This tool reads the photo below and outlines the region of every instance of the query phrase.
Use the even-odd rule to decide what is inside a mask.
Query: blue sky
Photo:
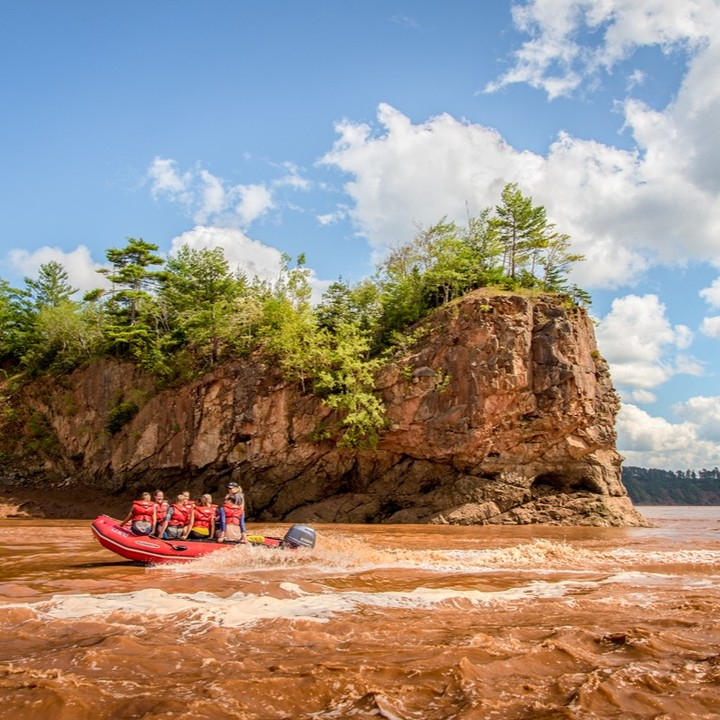
[[[432,224],[445,215],[458,221],[498,202],[503,184],[516,181],[586,257],[572,279],[591,293],[598,341],[623,402],[618,421],[618,448],[628,464],[676,469],[720,466],[720,145],[716,141],[720,110],[720,0],[537,0],[514,2],[366,0],[360,3],[330,1],[158,0],[125,2],[0,0],[0,220],[3,226],[0,275],[16,286],[52,258],[65,264],[74,285],[84,290],[101,285],[105,249],[123,246],[127,237],[142,237],[170,255],[181,245],[222,247],[236,266],[267,277],[277,275],[280,253],[305,254],[318,293],[338,276],[353,282],[371,273],[390,245],[410,239],[418,223]]]

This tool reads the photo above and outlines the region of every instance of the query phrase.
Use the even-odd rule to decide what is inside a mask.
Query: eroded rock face
[[[330,411],[315,397],[284,381],[277,370],[250,359],[231,363],[182,388],[155,394],[150,380],[133,367],[106,361],[74,373],[61,386],[39,383],[26,389],[24,402],[47,421],[56,437],[55,452],[38,453],[35,464],[25,456],[25,470],[6,468],[5,479],[26,482],[33,476],[114,493],[123,498],[148,487],[160,486],[171,492],[187,487],[197,493],[221,489],[231,473],[244,484],[251,519],[266,521],[499,524],[532,523],[611,525],[644,525],[644,519],[634,510],[619,477],[621,459],[615,449],[614,421],[619,405],[605,362],[598,354],[591,324],[583,310],[568,309],[554,296],[531,297],[478,291],[436,313],[426,324],[426,335],[416,348],[388,365],[378,378],[377,389],[385,401],[389,425],[376,450],[351,451],[317,439],[321,423],[332,423]],[[106,429],[109,411],[121,400],[138,404],[138,413],[112,437]]]

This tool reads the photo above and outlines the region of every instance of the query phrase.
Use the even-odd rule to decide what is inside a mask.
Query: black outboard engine
[[[293,525],[284,536],[283,543],[294,548],[302,547],[307,548],[313,548],[315,545],[315,530],[309,527],[302,525]]]

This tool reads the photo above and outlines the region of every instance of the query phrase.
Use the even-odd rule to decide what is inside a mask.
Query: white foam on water
[[[602,585],[611,584],[619,584],[648,587],[651,586],[677,585],[677,576],[668,574],[636,571],[622,571],[614,574],[598,582]]]
[[[687,590],[697,589],[716,588],[720,587],[720,576],[714,575],[701,578],[688,579],[672,574],[632,571],[627,571],[614,574],[600,581],[600,585],[616,584],[621,585],[631,585],[642,589],[670,587],[676,590],[680,588]]]
[[[695,550],[638,552],[632,549],[624,548],[618,548],[608,553],[609,557],[638,564],[642,563],[655,565],[670,564],[708,566],[720,567],[720,550],[711,550],[707,549]]]
[[[281,589],[289,594],[293,594],[299,596],[309,594],[300,587],[300,586],[295,583],[287,582],[283,582],[279,584],[280,589]]]
[[[243,573],[248,571],[259,572],[316,565],[318,557],[315,550],[305,549],[291,550],[248,545],[237,545],[187,562],[160,564],[148,568],[150,572],[160,572],[180,574],[205,574],[210,575]]]
[[[592,571],[618,571],[644,565],[690,565],[694,567],[720,566],[720,551],[711,550],[661,551],[644,552],[636,550],[618,549],[608,551],[579,548],[568,543],[539,539],[502,548],[483,549],[442,549],[418,550],[365,545],[353,539],[337,535],[323,538],[316,548],[291,551],[243,546],[212,554],[187,563],[156,566],[153,571],[174,573],[236,576],[281,569],[307,571],[317,576],[339,571],[359,573],[388,568],[416,570],[440,573],[476,574],[509,569],[515,572],[550,573],[559,570],[568,573],[585,574]]]
[[[425,610],[444,605],[468,604],[481,606],[514,604],[565,596],[595,590],[599,585],[594,582],[563,581],[550,583],[541,580],[500,591],[463,590],[451,588],[418,588],[408,591],[365,592],[359,591],[316,593],[303,592],[292,583],[284,583],[284,591],[294,594],[283,598],[240,593],[225,597],[206,592],[172,594],[159,589],[147,589],[128,593],[60,595],[39,603],[26,605],[45,618],[63,620],[93,619],[99,617],[107,621],[141,625],[153,617],[164,621],[170,616],[183,616],[183,627],[199,629],[209,624],[236,627],[273,619],[300,620],[321,622],[344,613],[355,612],[359,609],[412,609]]]

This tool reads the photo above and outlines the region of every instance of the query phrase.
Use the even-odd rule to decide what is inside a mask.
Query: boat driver
[[[235,482],[230,482],[227,487],[228,491],[223,504],[219,509],[217,542],[234,542],[247,543],[247,538],[245,523],[245,512],[244,497],[241,486]]]

